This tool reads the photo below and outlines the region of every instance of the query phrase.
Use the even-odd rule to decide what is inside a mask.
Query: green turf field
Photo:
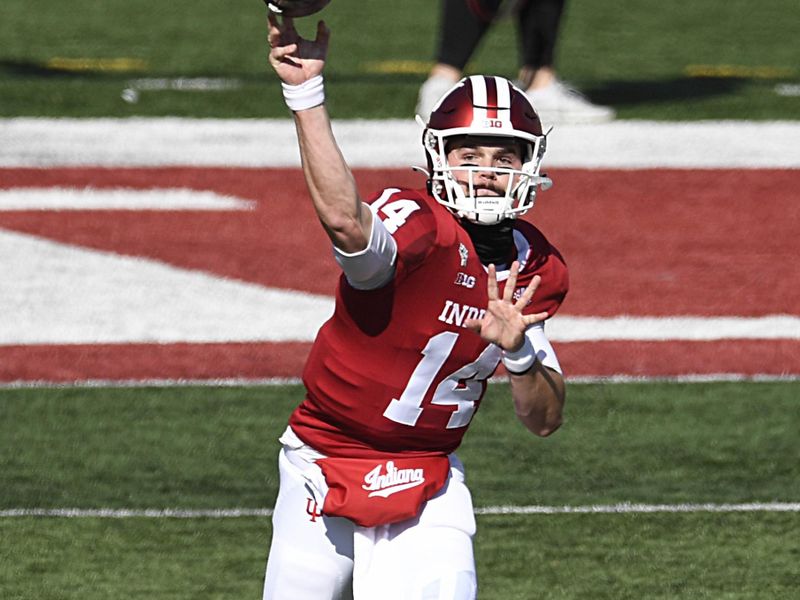
[[[532,437],[514,420],[504,384],[494,383],[461,449],[477,508],[505,505],[583,506],[626,502],[656,504],[704,503],[799,502],[800,494],[799,382],[663,384],[571,384],[564,428],[546,440]],[[276,439],[302,390],[296,386],[259,387],[6,389],[0,392],[0,511],[13,508],[222,509],[271,507],[276,491]],[[800,587],[800,514],[796,512],[478,515],[477,555],[482,598],[793,598]],[[0,517],[0,598],[256,598],[259,594],[270,529],[269,518],[72,518]]]
[[[800,502],[800,382],[687,384],[665,383],[570,385],[565,427],[548,440],[531,437],[513,418],[503,385],[494,384],[461,450],[477,506],[586,506],[627,502],[643,504]],[[277,489],[276,440],[301,392],[297,386],[277,387],[74,388],[0,389],[0,508],[223,509],[272,507]],[[266,65],[264,9],[262,0],[173,2],[3,0],[0,4],[0,116],[97,117],[105,116],[288,117],[276,80]],[[688,512],[644,514],[479,514],[476,545],[481,599],[791,599],[800,591],[800,512]],[[800,76],[796,40],[799,12],[797,0],[620,1],[609,3],[574,0],[568,4],[559,50],[559,73],[598,102],[613,106],[621,119],[798,119]],[[270,533],[269,518],[73,518],[0,516],[0,599],[259,598]],[[333,30],[330,66],[326,71],[329,108],[335,118],[411,118],[417,92],[432,61],[438,17],[436,0],[392,2],[334,0],[323,14]],[[505,20],[490,33],[468,70],[515,77],[517,67],[514,25]],[[298,28],[311,33],[314,19],[307,19]]]
[[[174,115],[204,117],[281,117],[287,115],[275,80],[266,67],[264,8],[262,0],[217,1],[89,0],[55,3],[42,0],[3,0],[0,9],[0,116],[99,116]],[[577,1],[568,3],[558,53],[559,74],[588,93],[593,100],[615,106],[620,118],[688,120],[703,119],[796,119],[800,113],[800,96],[796,95],[800,81],[796,44],[799,11],[796,0],[765,0],[756,6],[744,0],[721,0],[660,2],[656,0],[622,0],[612,3]],[[327,71],[329,107],[337,118],[411,117],[418,89],[432,60],[439,15],[437,2],[430,0],[378,1],[334,0],[322,14],[333,28],[330,66]],[[510,19],[493,28],[468,70],[515,77],[517,68],[515,29]],[[120,96],[125,89],[140,87],[138,103],[126,103]],[[312,32],[314,17],[299,22],[300,31]],[[199,85],[223,88],[204,92],[186,90]]]

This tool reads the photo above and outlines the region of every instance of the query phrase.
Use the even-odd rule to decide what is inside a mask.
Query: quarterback
[[[422,142],[427,160],[427,188],[418,190],[388,187],[363,200],[335,139],[325,106],[324,73],[330,30],[320,21],[314,41],[300,38],[290,18],[269,17],[269,61],[281,81],[284,98],[293,115],[308,192],[341,269],[334,313],[319,331],[302,375],[307,395],[291,415],[279,455],[280,488],[273,517],[273,532],[264,585],[264,599],[475,599],[477,584],[472,543],[476,523],[462,465],[455,453],[479,406],[489,379],[502,361],[509,376],[513,407],[522,424],[536,435],[547,436],[560,426],[565,394],[560,365],[545,335],[544,321],[555,313],[568,290],[567,268],[559,253],[536,227],[518,218],[532,207],[538,190],[551,182],[539,172],[546,145],[539,118],[526,96],[503,77],[466,77],[441,98],[425,126]]]

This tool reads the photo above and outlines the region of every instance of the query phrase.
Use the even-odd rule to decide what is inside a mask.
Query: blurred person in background
[[[521,66],[516,83],[530,98],[543,124],[586,123],[598,123],[610,121],[616,116],[612,108],[592,104],[587,98],[557,78],[555,66],[555,49],[565,0],[508,0],[502,11],[514,13],[517,23]],[[484,35],[500,15],[503,0],[443,0],[436,63],[419,91],[416,113],[426,120],[439,98],[461,79],[465,67]]]

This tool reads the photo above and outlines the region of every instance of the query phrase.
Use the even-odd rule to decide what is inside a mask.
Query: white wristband
[[[520,349],[514,352],[503,351],[503,356],[502,360],[505,367],[509,373],[517,375],[524,373],[532,367],[536,359],[536,354],[530,339],[526,335],[523,345]]]
[[[285,103],[294,112],[311,108],[324,104],[325,98],[323,79],[323,75],[318,75],[298,85],[291,85],[281,82]]]

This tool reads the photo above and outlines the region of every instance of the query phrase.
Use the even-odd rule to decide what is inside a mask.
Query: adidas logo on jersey
[[[396,468],[393,461],[387,461],[385,465],[385,473],[382,473],[384,465],[380,464],[370,471],[364,477],[364,482],[363,489],[369,491],[368,497],[380,496],[385,498],[395,493],[421,485],[425,483],[424,473],[423,469],[413,469],[413,468],[401,469]]]

